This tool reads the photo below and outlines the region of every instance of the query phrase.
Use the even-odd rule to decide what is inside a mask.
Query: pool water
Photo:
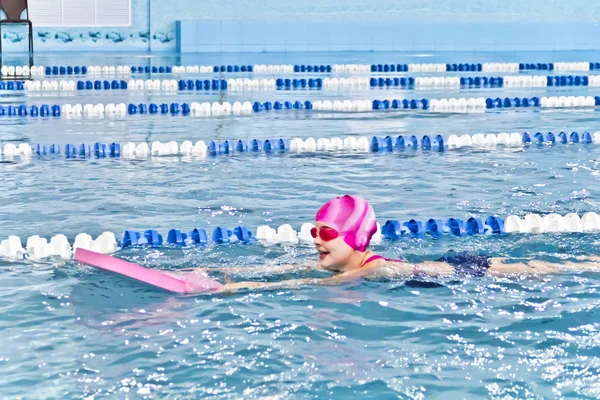
[[[577,271],[546,277],[515,279],[474,278],[463,280],[429,279],[426,283],[396,279],[377,279],[334,286],[194,296],[174,295],[67,261],[51,260],[37,261],[0,259],[0,394],[2,398],[175,398],[412,398],[600,398],[599,274]],[[204,158],[152,157],[147,160],[38,158],[0,162],[0,229],[2,237],[65,234],[71,241],[80,231],[96,236],[104,231],[158,230],[248,226],[291,224],[295,229],[312,220],[320,204],[337,195],[353,192],[369,199],[381,224],[390,218],[398,220],[538,213],[598,212],[600,168],[597,145],[576,145],[486,150],[470,148],[443,152],[336,153],[220,156]],[[327,137],[518,132],[598,131],[596,111],[548,111],[528,110],[499,110],[478,114],[441,114],[401,111],[340,114],[307,112],[209,118],[140,115],[101,119],[62,119],[0,118],[2,147],[5,143],[68,143],[170,141],[257,138]],[[425,238],[384,241],[373,248],[383,255],[416,262],[434,259],[453,249],[479,252],[516,261],[538,259],[561,263],[600,253],[600,233]],[[311,262],[317,255],[309,245],[237,245],[228,246],[139,248],[120,250],[117,256],[165,271],[193,267],[248,266],[236,279],[271,280],[327,275],[299,273],[264,277],[251,271],[255,266]],[[125,91],[30,97],[13,93],[1,97],[6,104],[207,101],[301,100],[414,97],[410,91],[362,91],[151,94]],[[193,62],[205,64],[243,60],[249,63],[338,62],[580,61],[594,61],[594,53],[447,54],[422,55],[373,53],[206,56]],[[454,92],[422,90],[418,98],[560,95],[594,95],[594,88],[551,88],[467,89]],[[164,65],[182,62],[180,57],[127,55],[47,56],[35,60],[39,65],[110,65],[150,63]]]

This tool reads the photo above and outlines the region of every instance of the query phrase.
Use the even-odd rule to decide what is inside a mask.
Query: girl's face
[[[342,237],[338,236],[337,238],[327,241],[322,238],[320,232],[322,227],[333,229],[322,223],[317,222],[315,226],[317,230],[317,236],[314,240],[315,246],[319,254],[319,263],[321,267],[325,269],[342,270],[351,263],[351,259],[355,252],[355,250],[345,243]]]

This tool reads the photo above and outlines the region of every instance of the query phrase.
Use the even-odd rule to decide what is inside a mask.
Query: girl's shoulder
[[[366,262],[365,260],[365,265],[371,263],[375,261],[380,261],[398,263],[402,263],[403,261],[399,259],[392,259],[384,257],[380,255],[375,254],[367,258]]]

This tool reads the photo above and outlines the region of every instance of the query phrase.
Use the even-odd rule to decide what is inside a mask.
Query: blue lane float
[[[43,73],[47,76],[68,75],[86,75],[88,72],[88,68],[85,66],[46,66]]]
[[[148,230],[142,233],[128,230],[129,231],[125,231],[121,237],[121,248],[144,245],[147,245],[155,247],[161,246],[163,243],[163,237],[155,230]]]
[[[519,71],[535,70],[550,71],[554,70],[554,63],[520,63],[519,66]]]
[[[389,220],[382,226],[381,231],[382,235],[386,238],[392,240],[400,239],[404,237],[421,238],[428,236],[438,239],[445,235],[457,236],[484,235],[501,234],[505,233],[503,220],[499,217],[495,216],[490,216],[484,220],[476,217],[470,217],[466,222],[458,218],[449,218],[444,222],[440,219],[431,218],[423,222],[419,220],[413,219],[403,222],[396,220]]]
[[[181,79],[177,81],[159,81],[159,85],[155,86],[155,81],[133,81],[117,80],[107,81],[109,80],[84,81],[80,80],[75,83],[75,89],[78,91],[101,90],[160,90],[197,91],[224,91],[228,89],[228,82],[223,79],[202,80],[198,79],[194,80],[190,79],[186,80]],[[30,91],[44,90],[44,87],[35,87],[31,82],[26,84],[25,88]]]
[[[416,87],[434,86],[443,87],[449,86],[467,88],[499,88],[504,87],[504,77],[463,77],[459,78],[441,77],[431,77],[427,78],[417,77],[407,77],[369,78],[369,86],[373,88],[379,88],[383,87],[405,89],[413,89]]]
[[[205,229],[201,228],[195,228],[187,233],[175,228],[168,231],[165,244],[175,246],[198,245],[207,245],[211,243],[218,244],[228,244],[239,243],[248,244],[252,242],[254,238],[251,232],[244,226],[238,226],[231,230],[220,226],[213,229],[210,239]],[[147,246],[158,247],[163,245],[163,236],[155,230],[148,230],[142,233],[129,230],[122,233],[120,247],[123,248],[141,246]]]
[[[112,143],[108,144],[97,142],[91,145],[85,143],[76,145],[74,144],[66,144],[63,150],[59,144],[49,144],[51,145],[37,144],[33,146],[24,144],[20,145],[21,150],[17,149],[13,144],[6,144],[2,152],[5,157],[24,156],[29,156],[34,154],[40,157],[55,157],[64,155],[65,158],[119,158],[121,157],[121,145],[117,143]]]

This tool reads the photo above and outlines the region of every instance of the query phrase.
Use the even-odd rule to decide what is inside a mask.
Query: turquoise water
[[[599,398],[598,274],[577,272],[542,278],[506,279],[429,280],[426,284],[395,279],[359,282],[333,287],[311,287],[216,296],[177,296],[69,262],[0,259],[0,394],[2,398],[256,398]],[[435,153],[255,155],[186,160],[178,157],[159,157],[145,161],[37,159],[1,163],[0,226],[2,237],[64,234],[72,240],[81,231],[97,236],[101,231],[191,229],[195,227],[280,225],[288,222],[297,229],[329,198],[344,193],[357,193],[371,200],[379,219],[438,218],[536,213],[598,211],[600,167],[597,146],[571,145],[567,146],[488,151],[473,149]],[[406,134],[598,130],[596,112],[578,111],[503,110],[473,115],[386,112],[339,115],[306,113],[203,119],[141,116],[99,120],[81,119],[66,120],[1,119],[1,143],[53,143],[169,141],[253,138]],[[451,249],[475,251],[516,260],[576,261],[575,256],[599,255],[600,233],[526,235],[386,241],[374,247],[383,255],[417,261],[437,258]],[[254,266],[314,260],[316,252],[308,246],[231,245],[194,248],[127,249],[117,256],[166,271],[195,266],[211,268],[238,265],[249,267],[238,279],[277,280],[251,272]],[[551,54],[435,55],[431,57],[385,54],[378,61],[423,62],[474,60],[482,61],[548,61],[595,60],[595,54]],[[216,94],[158,95],[112,93],[17,99],[26,102],[85,103],[142,101],[215,101]],[[510,89],[463,90],[459,93],[420,91],[422,97],[541,95],[583,95],[593,88]],[[351,92],[258,93],[221,97],[223,101],[270,99],[376,98],[379,91]],[[64,58],[63,64],[141,64],[140,57]],[[341,55],[318,58],[324,62],[377,62],[375,54]],[[255,55],[251,62],[279,62],[270,55]],[[149,59],[156,65],[178,62],[175,58]],[[1,99],[14,104],[14,93]],[[216,56],[197,63],[217,63]],[[58,58],[39,60],[49,66]],[[299,272],[282,278],[306,277]],[[294,62],[293,55],[280,62]]]

